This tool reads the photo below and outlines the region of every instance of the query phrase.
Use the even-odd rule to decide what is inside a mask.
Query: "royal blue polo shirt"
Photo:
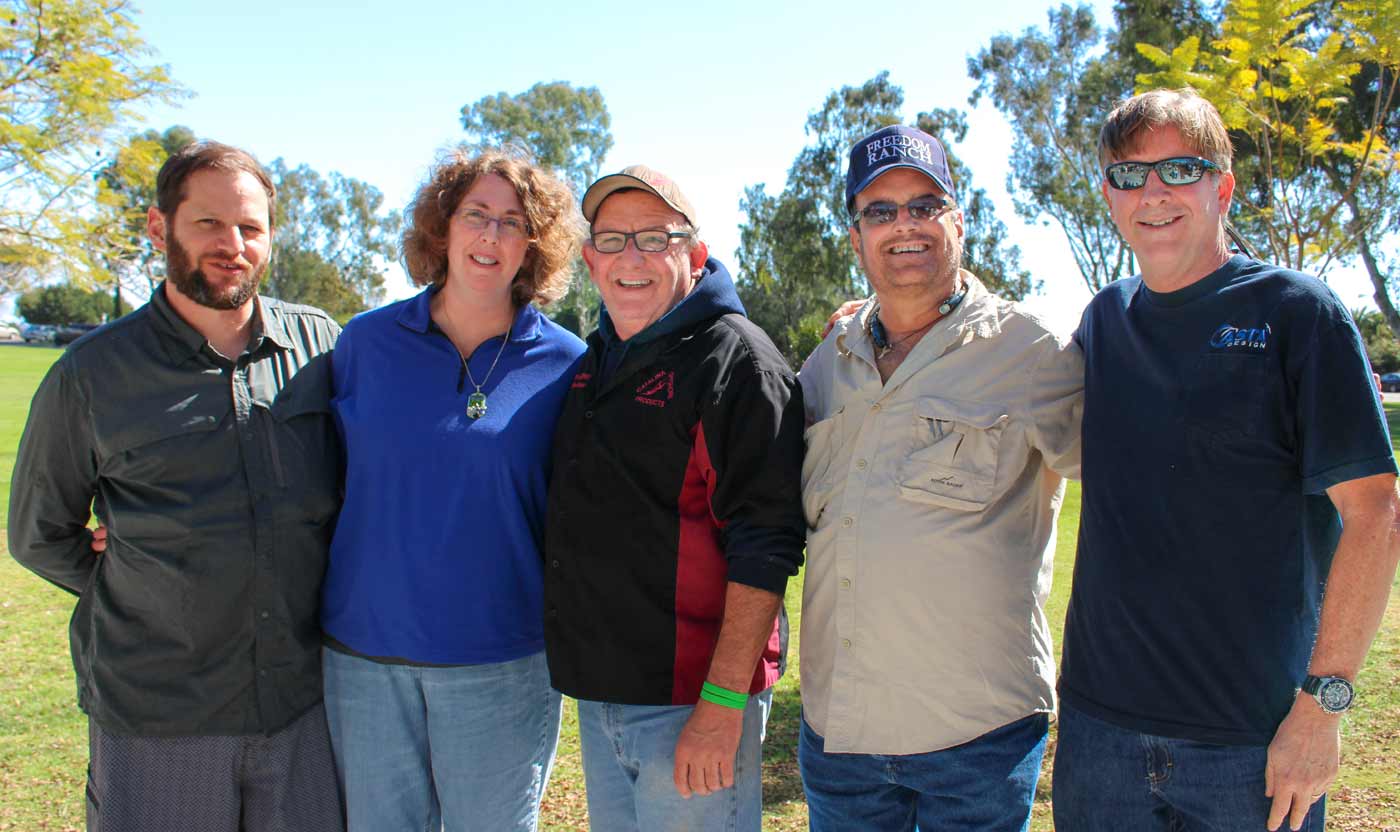
[[[510,661],[542,650],[542,549],[552,436],[583,342],[529,305],[519,309],[504,347],[501,336],[486,340],[469,358],[470,374],[487,398],[487,414],[475,419],[467,414],[467,399],[475,389],[452,342],[430,321],[431,288],[413,298],[359,315],[347,325],[333,355],[333,416],[346,448],[345,498],[334,536],[323,592],[321,622],[331,644],[372,659],[423,664],[472,664]]]

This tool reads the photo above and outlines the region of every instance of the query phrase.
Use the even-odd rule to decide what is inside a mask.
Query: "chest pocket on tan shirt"
[[[967,511],[979,511],[985,507],[995,492],[999,444],[1009,417],[1006,407],[998,404],[945,399],[925,398],[916,403],[913,449],[901,467],[899,476],[901,497],[912,501]]]
[[[816,529],[833,490],[832,472],[836,467],[833,463],[842,451],[842,423],[844,407],[830,417],[807,427],[804,433],[805,451],[801,475],[804,511],[809,529]]]

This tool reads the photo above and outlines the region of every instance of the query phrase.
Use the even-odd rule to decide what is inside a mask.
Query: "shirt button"
[[[867,460],[863,459],[857,460],[856,467],[860,470],[864,470],[867,466]]]
[[[560,564],[559,560],[555,559],[551,561],[551,563],[552,567],[557,569],[558,567],[559,569]]]
[[[842,578],[840,581],[840,587],[843,589],[847,589],[851,586],[851,582],[849,578]]]
[[[874,411],[878,411],[881,409],[881,405],[878,401],[872,405],[871,410]]]
[[[584,414],[584,419],[594,419],[594,411],[590,410],[586,410]]]
[[[270,614],[266,609],[260,612],[260,617],[265,620],[269,618]]]
[[[268,676],[268,671],[265,669],[261,669],[257,672],[259,676],[264,678]]]
[[[855,522],[854,518],[850,516],[846,516],[842,518],[842,525],[847,528],[849,528],[853,526]]]
[[[842,648],[851,648],[851,641],[848,639],[842,639]]]

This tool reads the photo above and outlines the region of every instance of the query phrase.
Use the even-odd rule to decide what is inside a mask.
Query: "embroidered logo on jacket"
[[[1217,329],[1210,340],[1210,347],[1217,349],[1244,349],[1262,351],[1266,349],[1271,329],[1267,324],[1261,328],[1247,328],[1228,324],[1224,324]]]
[[[586,387],[592,376],[591,373],[579,371],[574,377],[571,384],[571,389],[581,389]]]
[[[663,407],[674,397],[674,371],[659,371],[636,388],[635,400],[643,404],[655,407]]]

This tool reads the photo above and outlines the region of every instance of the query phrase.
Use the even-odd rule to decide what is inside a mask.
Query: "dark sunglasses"
[[[870,225],[884,225],[896,221],[900,207],[907,207],[911,218],[917,221],[928,221],[954,206],[952,201],[946,197],[938,196],[917,197],[903,205],[887,201],[874,202],[859,210],[852,213],[853,224],[863,219]]]
[[[1170,186],[1188,185],[1197,182],[1209,171],[1219,172],[1220,168],[1214,162],[1198,157],[1174,157],[1150,163],[1128,161],[1111,164],[1105,168],[1105,177],[1113,188],[1120,190],[1135,190],[1144,187],[1150,171],[1155,170],[1163,183]]]

